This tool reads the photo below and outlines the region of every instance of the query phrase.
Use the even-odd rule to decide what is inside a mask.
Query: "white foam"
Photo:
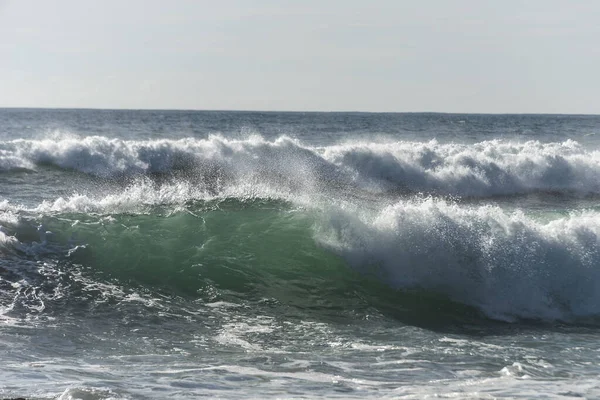
[[[333,209],[317,234],[318,240],[325,246],[344,256],[352,265],[363,271],[376,274],[394,288],[420,288],[441,292],[453,299],[479,308],[489,316],[500,319],[529,318],[569,320],[573,318],[599,316],[600,309],[600,213],[590,211],[575,213],[547,223],[537,222],[520,212],[508,213],[496,207],[488,206],[469,207],[432,199],[420,201],[401,201],[372,214],[355,210]]]
[[[20,242],[18,241],[16,237],[11,235],[7,232],[4,230],[6,229],[1,226],[0,227],[0,251],[5,250],[11,250],[17,248],[21,246]]]
[[[16,225],[18,222],[18,215],[19,207],[14,206],[9,203],[8,200],[0,201],[0,225]]]
[[[104,195],[75,194],[49,201],[44,201],[35,207],[26,207],[5,202],[5,206],[12,211],[45,214],[72,212],[77,213],[94,213],[98,214],[111,213],[146,213],[149,207],[164,205],[174,206],[175,209],[189,201],[202,200],[207,201],[231,198],[242,200],[261,199],[269,199],[290,200],[293,196],[286,192],[259,185],[243,185],[227,187],[218,193],[210,193],[187,182],[180,182],[169,184],[157,185],[148,180],[143,179],[127,187],[121,192]],[[298,196],[293,199],[299,203],[306,203],[310,200],[302,196]]]
[[[124,140],[98,136],[82,137],[58,135],[47,139],[33,140],[17,140],[0,142],[0,171],[19,168],[34,169],[43,163],[99,176],[130,175],[182,171],[215,183],[234,180],[238,182],[249,181],[280,187],[285,186],[298,192],[338,185],[352,185],[372,190],[405,190],[468,196],[485,196],[520,193],[531,191],[573,191],[587,193],[600,193],[600,152],[594,149],[587,149],[571,139],[560,143],[543,143],[536,141],[519,142],[494,140],[472,144],[443,144],[436,141],[423,142],[405,141],[380,143],[358,142],[320,147],[307,146],[296,140],[283,136],[271,141],[256,135],[242,140],[234,140],[214,135],[204,139],[191,138],[175,140]]]
[[[36,207],[23,210],[31,212],[43,213],[64,212],[99,213],[112,212],[116,213],[135,212],[142,212],[145,206],[151,206],[165,204],[179,204],[192,199],[209,198],[205,193],[184,182],[157,186],[148,180],[143,179],[129,186],[120,192],[101,196],[97,196],[82,194],[74,194],[66,198],[61,197],[53,201],[45,201]]]
[[[517,142],[496,140],[480,142],[472,145],[460,144],[441,144],[434,140],[429,142],[361,143],[333,146],[324,149],[324,157],[334,163],[355,173],[358,179],[378,183],[386,187],[397,186],[413,190],[467,196],[484,196],[520,193],[533,190],[554,191],[575,191],[599,193],[600,189],[600,152],[587,150],[571,139],[561,143],[541,143],[537,141]]]

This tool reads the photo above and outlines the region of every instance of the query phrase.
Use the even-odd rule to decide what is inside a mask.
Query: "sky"
[[[276,0],[117,0],[0,0],[0,107],[252,110],[409,112],[542,113],[600,114],[600,1],[592,0],[419,0],[342,0],[296,1]]]

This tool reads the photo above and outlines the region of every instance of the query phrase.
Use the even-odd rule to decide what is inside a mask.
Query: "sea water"
[[[600,116],[231,112],[4,109],[0,111],[0,391],[2,397],[89,399],[217,397],[222,398],[498,398],[600,397]]]

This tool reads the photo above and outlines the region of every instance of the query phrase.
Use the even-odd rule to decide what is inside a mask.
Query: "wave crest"
[[[420,288],[440,292],[459,302],[479,308],[491,317],[508,320],[523,318],[550,320],[569,320],[574,318],[597,317],[600,311],[600,214],[596,212],[580,212],[548,222],[535,221],[519,212],[509,213],[492,206],[466,207],[438,200],[429,199],[424,201],[401,202],[383,209],[373,217],[357,216],[355,212],[339,210],[331,213],[318,235],[321,243],[344,257],[359,270],[375,274],[394,288]]]
[[[34,169],[42,165],[49,165],[103,177],[179,173],[189,178],[214,183],[251,181],[274,186],[284,186],[299,192],[344,187],[373,191],[403,191],[464,196],[482,196],[505,195],[541,191],[600,193],[600,153],[595,150],[587,150],[571,139],[561,143],[519,142],[492,140],[471,145],[405,141],[382,143],[359,142],[319,147],[311,147],[285,136],[272,141],[256,136],[242,140],[233,140],[214,135],[206,139],[154,140],[125,140],[94,136],[81,138],[69,136],[38,140],[17,140],[0,142],[0,170]]]

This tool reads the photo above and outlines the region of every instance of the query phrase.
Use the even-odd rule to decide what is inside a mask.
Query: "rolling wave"
[[[177,175],[213,191],[246,183],[271,187],[298,193],[331,191],[341,188],[379,192],[399,191],[460,196],[485,196],[520,194],[534,191],[600,194],[600,151],[585,148],[571,139],[561,143],[517,142],[498,140],[485,141],[471,145],[404,141],[380,143],[356,142],[319,147],[309,146],[285,136],[269,141],[259,136],[237,141],[214,135],[206,139],[154,140],[125,140],[94,136],[87,137],[59,136],[40,140],[16,140],[0,142],[0,171],[33,170],[46,166],[68,169],[105,178],[163,174]]]
[[[352,301],[364,297],[355,290],[365,283],[347,273],[347,267],[378,280],[398,292],[394,297],[386,293],[386,308],[406,306],[402,293],[418,289],[476,309],[491,318],[507,321],[522,319],[570,322],[600,317],[600,213],[591,211],[534,218],[519,211],[509,212],[494,206],[463,205],[438,199],[404,200],[374,210],[331,202],[315,203],[299,207],[287,201],[236,198],[187,202],[185,195],[165,210],[163,205],[146,206],[134,212],[113,199],[99,199],[97,207],[110,215],[90,215],[88,206],[79,209],[78,199],[48,208],[40,207],[30,217],[7,223],[0,233],[0,254],[22,254],[24,258],[43,259],[50,254],[74,265],[83,266],[111,280],[138,284],[147,289],[160,288],[184,296],[198,296],[208,301],[255,300],[268,299],[301,309],[348,311],[357,307]],[[376,304],[381,288],[367,285],[369,304]],[[10,213],[31,213],[14,205]],[[145,199],[141,194],[132,204]]]
[[[441,200],[427,199],[422,201],[402,201],[382,209],[378,213],[361,215],[355,210],[334,210],[322,225],[317,238],[326,247],[339,254],[360,271],[375,275],[392,287],[402,289],[415,287],[442,293],[454,300],[480,309],[491,318],[509,320],[517,318],[567,321],[579,318],[592,318],[600,316],[600,212],[583,211],[545,221],[531,218],[518,211],[510,213],[493,206],[461,206]]]

